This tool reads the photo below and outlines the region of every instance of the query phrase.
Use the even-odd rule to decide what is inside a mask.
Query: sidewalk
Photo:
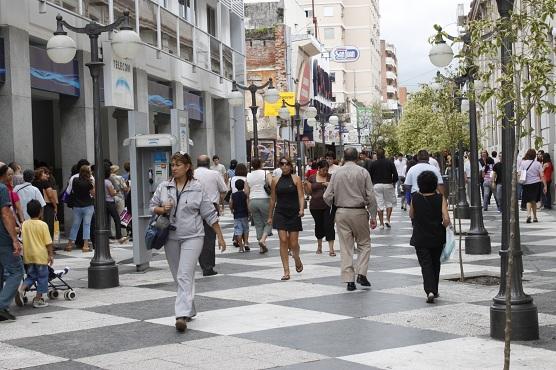
[[[406,213],[396,209],[392,229],[372,231],[373,250],[368,277],[373,289],[347,292],[339,276],[340,257],[330,257],[325,246],[323,255],[316,255],[312,218],[306,215],[300,239],[304,272],[296,274],[291,260],[292,280],[285,282],[279,281],[282,274],[276,231],[269,241],[270,252],[261,256],[256,247],[249,253],[241,254],[229,243],[226,253],[217,255],[217,276],[203,277],[198,271],[196,285],[196,303],[198,314],[183,335],[175,331],[173,313],[175,288],[163,253],[155,253],[150,271],[137,274],[131,262],[131,244],[112,244],[112,255],[119,264],[121,288],[102,290],[87,290],[87,269],[92,253],[58,252],[55,268],[70,267],[68,278],[78,293],[76,301],[49,300],[50,306],[42,309],[11,307],[18,319],[14,323],[0,323],[0,368],[81,369],[259,369],[280,367],[290,369],[502,369],[504,343],[489,338],[489,306],[499,286],[486,286],[442,280],[439,299],[435,305],[426,304],[418,265],[413,248],[408,245],[412,227]],[[511,369],[555,369],[556,354],[556,214],[540,211],[538,224],[521,224],[525,292],[532,295],[538,307],[541,339],[533,342],[513,342]],[[466,275],[499,275],[500,215],[494,210],[485,213],[485,225],[492,237],[492,254],[484,256],[464,256]],[[442,266],[441,279],[459,277],[459,263],[455,260]],[[232,221],[228,212],[223,218],[226,241],[231,241]]]

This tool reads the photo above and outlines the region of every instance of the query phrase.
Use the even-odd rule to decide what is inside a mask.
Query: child
[[[27,278],[25,279],[16,296],[16,304],[23,307],[22,295],[29,287],[36,283],[36,296],[33,300],[33,307],[37,308],[48,307],[42,295],[48,293],[48,279],[49,275],[48,266],[53,264],[53,248],[52,241],[47,224],[40,219],[42,215],[42,207],[38,200],[31,200],[27,205],[27,212],[31,219],[25,221],[22,226],[23,254],[23,259],[24,263],[27,267]]]
[[[239,246],[240,252],[251,251],[248,245],[244,244],[243,240],[247,241],[249,229],[248,212],[248,196],[244,193],[245,182],[241,179],[236,179],[235,186],[238,191],[231,195],[229,206],[234,216],[234,237],[235,241]]]

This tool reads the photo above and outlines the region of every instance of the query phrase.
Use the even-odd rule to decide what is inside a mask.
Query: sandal
[[[65,252],[71,252],[73,248],[73,246],[71,245],[67,245],[64,249]]]
[[[336,255],[335,251],[330,251],[329,254],[329,256],[333,257],[337,256]]]
[[[263,254],[268,252],[268,249],[264,243],[260,242],[259,241],[260,252],[258,253]]]
[[[323,249],[319,248],[316,250],[316,254],[322,254],[322,250]]]
[[[290,279],[290,275],[288,274],[284,275],[283,275],[281,279],[283,281],[291,280]]]
[[[302,272],[304,267],[302,263],[301,263],[299,267],[298,267],[297,263],[295,267],[297,273],[301,273]]]

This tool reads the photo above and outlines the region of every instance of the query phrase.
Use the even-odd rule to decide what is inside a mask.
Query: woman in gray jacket
[[[176,329],[181,332],[185,331],[187,327],[186,322],[196,315],[194,303],[194,276],[196,264],[203,247],[203,239],[204,235],[203,220],[212,226],[217,235],[219,247],[222,252],[227,248],[218,221],[218,215],[215,207],[204,190],[200,182],[193,177],[192,161],[189,155],[184,152],[178,152],[171,157],[173,179],[162,182],[157,188],[150,202],[150,209],[152,213],[160,215],[168,215],[170,219],[170,231],[168,240],[165,246],[166,257],[173,277],[177,284],[177,295],[175,305]]]

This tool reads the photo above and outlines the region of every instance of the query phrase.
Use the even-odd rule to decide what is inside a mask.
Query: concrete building
[[[246,161],[244,111],[240,108],[231,108],[227,101],[234,80],[245,81],[244,31],[243,4],[241,0],[228,1],[202,0],[184,2],[176,0],[155,1],[147,0],[94,0],[18,1],[0,0],[0,72],[0,98],[0,130],[3,134],[0,149],[0,160],[7,162],[16,160],[25,168],[32,168],[34,163],[43,162],[52,167],[58,184],[61,188],[69,176],[71,167],[82,157],[94,162],[92,81],[86,64],[90,60],[89,39],[86,35],[67,32],[77,43],[77,55],[71,63],[55,65],[46,55],[46,43],[56,29],[56,14],[61,14],[68,23],[81,27],[91,20],[104,24],[110,23],[128,9],[130,13],[134,30],[140,34],[143,44],[135,60],[120,60],[112,55],[109,34],[103,34],[99,42],[104,63],[104,83],[101,92],[105,158],[120,164],[130,158],[128,147],[122,146],[122,141],[143,126],[143,133],[170,133],[171,111],[176,110],[186,117],[182,148],[194,157],[202,153],[219,155],[224,163],[234,158]],[[115,66],[124,66],[129,76],[127,101],[118,100],[111,86]]]
[[[389,43],[384,40],[380,40],[381,60],[381,83],[382,103],[383,111],[387,117],[395,118],[399,116],[401,106],[399,97],[398,74],[398,64],[395,46],[393,44]]]

